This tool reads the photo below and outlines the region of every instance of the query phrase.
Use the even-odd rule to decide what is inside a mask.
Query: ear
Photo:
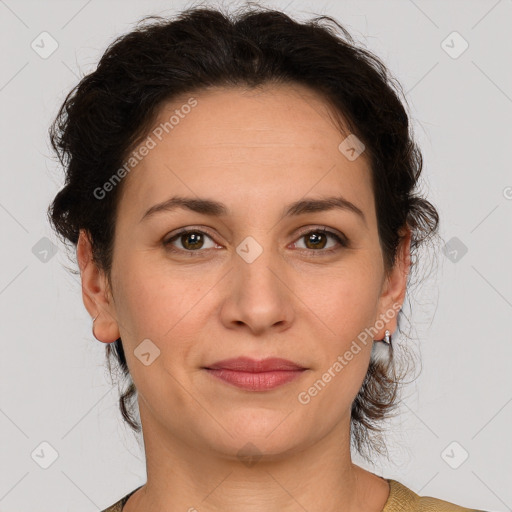
[[[410,228],[407,226],[402,229],[401,234],[403,237],[398,247],[395,264],[389,275],[385,279],[379,301],[378,315],[376,321],[380,320],[386,322],[381,334],[377,339],[383,339],[387,328],[392,333],[396,331],[398,313],[404,301],[406,292],[407,282],[407,278],[410,268],[410,248],[412,232]]]
[[[107,343],[115,341],[120,337],[119,329],[117,324],[114,306],[107,278],[104,272],[98,268],[92,257],[92,248],[89,235],[84,229],[81,228],[77,245],[77,258],[81,273],[82,291],[82,298],[85,306],[90,315],[95,318],[94,327],[94,333],[96,338],[100,341]]]

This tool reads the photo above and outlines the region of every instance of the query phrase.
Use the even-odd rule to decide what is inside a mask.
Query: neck
[[[191,437],[178,438],[165,430],[162,425],[155,421],[139,399],[141,419],[143,427],[147,470],[147,483],[130,497],[122,512],[167,510],[222,512],[228,510],[236,510],[240,512],[303,512],[307,510],[322,510],[326,512],[381,512],[389,493],[389,487],[386,481],[352,463],[350,454],[349,419],[314,444],[306,446],[297,446],[285,453],[273,452],[261,453],[257,447],[258,441],[242,443],[243,451],[228,449],[216,451]]]

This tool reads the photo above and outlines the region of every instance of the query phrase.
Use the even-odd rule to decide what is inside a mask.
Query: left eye
[[[214,248],[216,245],[211,236],[200,230],[184,230],[163,242],[165,247],[170,247],[170,250],[177,252],[197,252],[201,249],[205,249]],[[310,250],[318,252],[331,252],[337,250],[336,244],[326,249],[327,240],[329,237],[343,247],[347,246],[346,240],[337,234],[325,229],[316,229],[300,234],[298,240],[306,239],[305,248],[299,247],[301,249]],[[211,240],[212,244],[208,247],[204,247],[205,237]],[[177,248],[173,245],[175,241],[179,241],[182,246]],[[298,244],[295,241],[294,245]]]
[[[329,237],[335,241],[342,246],[347,246],[346,242],[338,235],[325,229],[317,229],[301,234],[298,240],[306,239],[306,249],[325,249],[326,243],[326,239]],[[323,252],[329,252],[335,250],[337,248],[332,246]]]

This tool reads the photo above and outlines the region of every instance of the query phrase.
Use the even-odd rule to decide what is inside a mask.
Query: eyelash
[[[213,240],[213,236],[207,232],[199,229],[183,229],[168,239],[163,241],[163,245],[170,251],[175,253],[188,254],[191,256],[202,256],[207,249],[189,250],[175,248],[171,244],[180,237],[186,234],[197,233],[207,236]],[[317,228],[301,233],[296,240],[298,240],[314,233],[322,233],[335,239],[340,244],[343,249],[349,246],[348,240],[342,236],[341,236],[336,233],[325,228]],[[298,249],[301,251],[305,251],[313,253],[321,253],[317,256],[328,254],[331,254],[340,250],[340,247],[335,247],[330,249]]]

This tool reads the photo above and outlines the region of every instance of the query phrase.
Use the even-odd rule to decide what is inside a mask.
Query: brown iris
[[[304,235],[304,238],[306,238],[306,247],[316,249],[320,248],[321,249],[325,247],[326,240],[327,238],[325,233],[320,234],[316,232],[314,232],[307,235]],[[308,243],[309,243],[312,242],[312,247],[308,247]],[[322,242],[322,237],[323,239],[323,245]]]
[[[203,243],[204,243],[203,234],[196,232],[189,232],[191,233],[186,233],[181,236],[182,245],[187,249],[200,249]]]

